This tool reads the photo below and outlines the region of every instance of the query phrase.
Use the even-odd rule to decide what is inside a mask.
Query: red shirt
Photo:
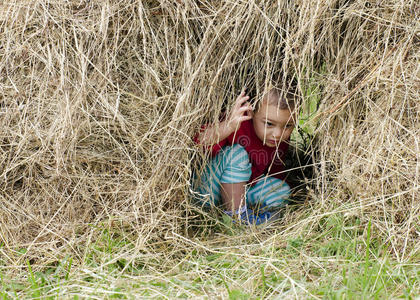
[[[249,182],[252,182],[261,176],[266,174],[279,179],[284,180],[286,176],[284,169],[284,160],[288,147],[288,142],[281,142],[278,147],[269,147],[263,144],[263,143],[258,137],[255,132],[252,120],[248,120],[243,122],[242,121],[240,128],[225,139],[216,144],[211,147],[212,157],[214,156],[225,146],[236,144],[243,146],[248,153],[250,161],[252,165],[252,174]]]

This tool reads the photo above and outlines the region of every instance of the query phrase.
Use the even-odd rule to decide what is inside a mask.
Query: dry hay
[[[303,95],[311,84],[319,87],[321,103],[318,113],[313,155],[317,167],[308,202],[299,210],[285,215],[283,235],[317,224],[324,214],[342,213],[349,218],[357,216],[365,223],[370,219],[376,232],[390,241],[394,254],[400,257],[418,250],[420,206],[419,140],[420,42],[419,3],[413,1],[236,1],[9,1],[0,5],[0,117],[1,121],[0,166],[0,212],[2,252],[9,264],[19,264],[23,260],[14,251],[21,247],[28,249],[28,254],[47,260],[71,251],[82,255],[84,245],[95,239],[95,226],[103,223],[121,228],[135,235],[137,249],[145,249],[153,243],[177,240],[197,214],[189,214],[189,183],[195,158],[199,152],[191,138],[202,123],[216,120],[222,109],[231,103],[243,85],[254,86],[258,95],[277,78],[296,76]]]

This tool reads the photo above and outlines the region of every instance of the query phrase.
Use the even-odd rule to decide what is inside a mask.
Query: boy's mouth
[[[277,140],[267,140],[266,144],[267,143],[268,144],[275,145],[279,144],[279,141]]]

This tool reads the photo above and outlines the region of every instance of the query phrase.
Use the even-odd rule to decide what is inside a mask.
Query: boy
[[[257,105],[254,111],[244,90],[239,95],[228,117],[214,126],[210,126],[201,131],[196,141],[201,144],[212,148],[212,158],[200,179],[198,186],[195,190],[201,194],[208,194],[211,203],[215,205],[222,204],[225,213],[242,223],[259,225],[275,217],[274,210],[285,205],[290,194],[290,188],[284,180],[285,179],[283,160],[288,147],[288,142],[295,125],[296,118],[294,96],[290,91],[283,96],[278,88],[272,88]],[[253,206],[255,210],[248,209]]]

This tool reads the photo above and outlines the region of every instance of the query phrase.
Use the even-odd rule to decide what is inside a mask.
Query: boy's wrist
[[[231,122],[227,120],[225,121],[223,121],[221,125],[223,126],[223,130],[228,134],[226,135],[229,135],[235,131],[236,130],[236,126],[234,126],[233,122]]]

